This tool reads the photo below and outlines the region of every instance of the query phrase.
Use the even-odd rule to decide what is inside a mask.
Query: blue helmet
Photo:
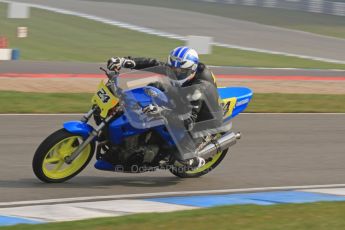
[[[171,51],[167,62],[168,66],[169,66],[175,71],[175,75],[176,79],[175,81],[181,85],[194,77],[199,62],[199,58],[197,53],[195,50],[185,46],[181,46],[183,47],[178,47]]]

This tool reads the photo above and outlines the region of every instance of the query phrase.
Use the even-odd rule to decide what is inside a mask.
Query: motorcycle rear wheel
[[[228,149],[225,150],[214,155],[212,159],[206,162],[207,163],[203,166],[194,170],[192,170],[186,171],[180,168],[171,168],[170,171],[172,174],[178,177],[183,178],[195,178],[200,177],[208,173],[214,169],[219,165],[226,155],[228,151]]]
[[[49,183],[58,183],[63,182],[70,179],[75,176],[83,170],[88,164],[92,158],[94,153],[95,145],[92,141],[71,164],[66,164],[64,159],[72,154],[82,142],[83,138],[80,136],[70,133],[64,129],[60,129],[49,136],[42,142],[36,151],[33,160],[32,164],[33,170],[38,179],[44,182]]]

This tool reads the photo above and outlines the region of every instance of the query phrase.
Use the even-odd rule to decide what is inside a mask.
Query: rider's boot
[[[205,165],[205,159],[201,157],[195,157],[190,159],[182,161],[181,160],[175,161],[174,166],[179,167],[185,167],[189,170],[194,170],[201,167]]]

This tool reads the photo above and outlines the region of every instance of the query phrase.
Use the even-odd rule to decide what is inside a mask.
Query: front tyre
[[[32,164],[33,170],[36,176],[42,181],[48,183],[58,183],[63,182],[73,177],[82,171],[87,165],[92,158],[94,153],[95,143],[91,142],[80,154],[71,164],[66,164],[64,159],[72,154],[82,142],[83,138],[75,134],[70,133],[64,129],[60,129],[49,136],[42,142],[36,151],[33,160]]]
[[[228,149],[225,150],[216,154],[211,158],[206,160],[206,164],[203,166],[199,168],[192,170],[186,171],[182,169],[184,168],[175,168],[175,167],[170,169],[170,172],[176,176],[182,178],[195,178],[200,177],[208,173],[213,170],[213,169],[219,165],[226,155],[228,151]]]

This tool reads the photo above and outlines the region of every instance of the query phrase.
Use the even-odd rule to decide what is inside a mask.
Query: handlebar
[[[100,67],[100,71],[101,70],[105,73],[109,80],[114,80],[114,77],[115,79],[118,75],[118,73],[114,71],[109,71],[105,69],[102,67]]]
[[[118,86],[118,82],[117,80],[119,73],[115,71],[109,71],[105,69],[102,67],[100,67],[100,71],[101,70],[105,73],[109,80],[110,85],[110,90],[116,95],[120,95],[121,90]]]

